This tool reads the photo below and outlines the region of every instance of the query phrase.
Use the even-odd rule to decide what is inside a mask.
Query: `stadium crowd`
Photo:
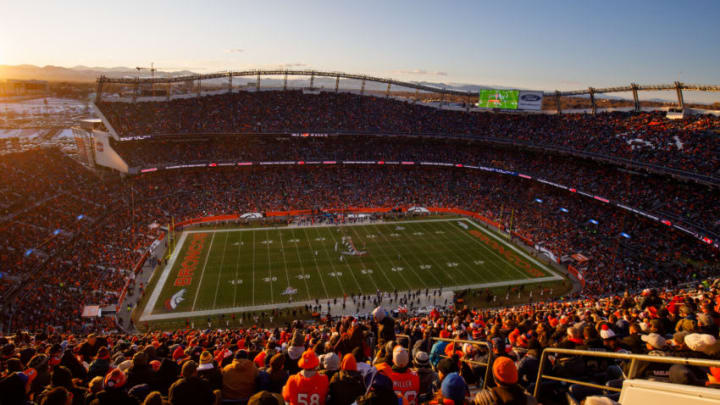
[[[97,105],[120,136],[158,134],[238,133],[247,132],[283,133],[294,132],[331,132],[456,135],[494,138],[585,152],[648,163],[717,177],[720,173],[720,162],[715,158],[718,154],[717,130],[720,126],[720,118],[699,114],[679,120],[668,120],[659,112],[625,113],[620,112],[602,113],[594,117],[584,114],[547,115],[472,113],[443,110],[393,99],[342,93],[305,94],[301,91],[264,91],[214,95],[159,102],[126,103],[122,102],[104,102]]]
[[[406,208],[412,205],[467,209],[499,223],[530,245],[535,244],[549,250],[558,259],[580,253],[589,259],[581,268],[585,279],[584,295],[606,294],[610,291],[637,290],[652,285],[671,285],[695,279],[711,272],[718,261],[716,250],[686,235],[607,205],[533,181],[496,174],[441,168],[395,166],[358,166],[250,167],[208,170],[158,172],[101,183],[78,164],[50,151],[27,152],[45,154],[49,165],[64,166],[78,172],[75,181],[66,183],[61,191],[75,198],[65,198],[63,207],[71,212],[51,217],[60,228],[71,232],[52,236],[53,230],[40,227],[51,242],[41,246],[43,237],[27,237],[11,222],[7,224],[4,262],[7,266],[0,283],[3,293],[13,293],[12,309],[2,313],[2,323],[35,330],[51,325],[67,331],[83,331],[106,327],[106,323],[82,322],[77,319],[85,304],[114,305],[125,281],[133,277],[133,266],[157,235],[157,225],[203,216],[289,210],[358,207]],[[25,221],[24,216],[35,217],[35,212],[45,213],[43,205],[31,205],[31,209],[18,211],[13,221]],[[104,203],[107,208],[97,219],[77,219],[89,206],[99,209]],[[29,186],[30,178],[17,177],[17,191]],[[54,182],[48,182],[45,187],[58,187]],[[32,192],[48,193],[39,187]],[[630,238],[620,237],[625,232]]]
[[[194,140],[180,139],[131,142],[115,142],[114,146],[131,167],[161,167],[174,164],[255,161],[382,161],[439,162],[491,167],[521,173],[615,200],[699,230],[720,234],[720,217],[713,202],[720,199],[720,194],[716,188],[669,179],[665,176],[637,172],[602,163],[571,157],[495,146],[467,141],[426,139],[421,142],[409,137],[361,136],[339,136],[323,138],[303,138],[256,136],[214,136]]]
[[[131,335],[119,333],[73,335],[48,328],[33,334],[22,332],[0,338],[0,390],[2,403],[9,405],[34,403],[46,405],[89,404],[190,404],[195,405],[227,403],[270,404],[471,404],[566,404],[568,399],[587,404],[612,404],[620,395],[607,390],[547,380],[541,381],[537,398],[532,397],[543,351],[549,348],[583,349],[598,352],[633,353],[664,357],[720,359],[720,280],[700,280],[687,288],[647,289],[639,293],[556,302],[544,302],[498,309],[479,310],[460,305],[434,310],[426,316],[402,315],[396,317],[380,306],[369,317],[326,319],[307,324],[297,320],[277,328],[228,326],[203,330],[187,328],[168,332],[154,331]],[[544,357],[543,373],[618,388],[631,372],[629,361],[562,354]],[[720,368],[640,362],[634,377],[694,386],[720,388]],[[464,343],[437,339],[463,339]]]

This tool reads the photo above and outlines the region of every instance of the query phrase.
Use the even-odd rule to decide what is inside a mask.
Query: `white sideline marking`
[[[534,258],[526,254],[523,250],[518,248],[513,244],[503,240],[499,238],[496,234],[485,229],[473,221],[466,218],[461,218],[468,222],[485,233],[498,241],[503,244],[507,246],[516,252],[541,268],[547,271],[553,275],[552,280],[562,280],[562,277],[559,275],[547,265],[541,263]]]
[[[248,306],[187,312],[144,315],[140,318],[140,322],[192,317],[200,317],[217,315],[230,313],[271,310],[276,308],[280,309],[298,307],[303,307],[306,305],[315,305],[315,300],[310,301],[302,301],[290,303],[281,303],[252,306]],[[447,287],[443,287],[443,291],[454,291],[466,289],[481,289],[523,284],[530,284],[556,280],[552,277],[542,277],[544,278],[515,280],[480,284],[476,284]],[[403,290],[397,293],[404,294]]]
[[[215,234],[213,233],[209,247],[206,256],[205,262],[202,269],[201,274],[200,280],[197,288],[195,292],[195,297],[193,302],[192,311],[194,311],[196,304],[197,298],[199,297],[201,289],[205,269],[209,258],[212,251],[212,245],[214,241]]]
[[[142,318],[150,315],[155,305],[171,271],[184,244],[188,233],[183,233],[178,241],[174,250],[159,279],[155,286],[150,298],[143,311]]]

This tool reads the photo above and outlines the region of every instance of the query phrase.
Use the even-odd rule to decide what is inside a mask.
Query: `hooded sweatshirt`
[[[346,354],[343,358],[341,365],[341,370],[333,376],[329,386],[329,399],[328,404],[333,405],[348,405],[353,403],[357,398],[365,393],[365,387],[363,378],[360,372],[357,371],[357,364],[353,354]]]

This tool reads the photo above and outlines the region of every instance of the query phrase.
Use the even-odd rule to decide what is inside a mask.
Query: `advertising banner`
[[[540,111],[542,106],[543,95],[543,91],[521,91],[519,92],[517,108],[521,110],[531,110]]]

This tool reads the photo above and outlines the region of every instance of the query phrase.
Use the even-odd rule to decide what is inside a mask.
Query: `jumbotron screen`
[[[483,89],[479,91],[479,99],[477,106],[481,108],[513,109],[518,109],[519,90],[513,90]]]

